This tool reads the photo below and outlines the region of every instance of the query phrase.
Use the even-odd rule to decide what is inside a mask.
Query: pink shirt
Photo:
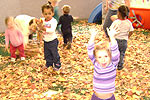
[[[6,29],[5,32],[5,42],[8,47],[9,43],[9,40],[11,44],[15,47],[16,47],[22,44],[23,42],[23,37],[22,33],[18,30],[14,29]]]

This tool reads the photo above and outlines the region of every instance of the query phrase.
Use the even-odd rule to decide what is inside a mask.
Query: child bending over
[[[21,58],[21,60],[25,60],[24,48],[23,39],[24,41],[23,37],[24,38],[22,34],[16,27],[16,25],[14,21],[14,17],[8,17],[5,19],[5,23],[7,27],[7,29],[5,31],[5,48],[8,52],[8,48],[9,42],[10,40],[10,47],[11,61],[14,62],[15,62],[16,56],[15,54],[16,50],[17,48],[18,50],[20,54],[19,54]]]
[[[54,12],[54,10],[52,6],[48,3],[42,6],[42,14],[44,17],[43,19],[42,17],[44,27],[41,27],[41,30],[46,32],[43,32],[44,48],[44,54],[46,62],[46,67],[44,68],[48,68],[49,66],[53,66],[54,63],[55,68],[54,66],[54,70],[57,70],[55,71],[59,70],[60,66],[61,68],[60,57],[58,51],[58,46],[59,40],[58,42],[57,36],[55,31],[57,26],[57,22],[55,18],[53,18]]]
[[[91,37],[88,44],[88,53],[89,57],[91,60],[94,66],[93,84],[93,88],[94,92],[92,97],[91,100],[115,100],[114,94],[113,94],[115,90],[115,85],[116,71],[116,67],[119,61],[119,58],[120,54],[118,48],[117,42],[114,37],[114,34],[116,34],[118,29],[115,26],[113,30],[113,27],[111,30],[107,29],[108,34],[110,39],[110,43],[106,42],[101,42],[95,45],[94,42],[95,37],[97,32],[95,30],[91,30]]]
[[[61,25],[61,29],[64,41],[64,46],[63,44],[64,48],[68,43],[68,45],[67,49],[69,49],[71,48],[72,36],[72,29],[71,22],[73,22],[73,18],[70,14],[69,16],[70,8],[70,6],[68,5],[64,5],[62,9],[63,9],[63,13],[65,13],[61,16],[60,17],[58,25],[62,24]]]
[[[117,15],[118,19],[115,20],[110,27],[110,28],[116,26],[118,27],[120,31],[119,33],[115,35],[115,37],[118,43],[120,54],[120,60],[118,64],[118,68],[117,66],[118,70],[124,69],[123,68],[124,60],[125,52],[127,48],[127,42],[128,38],[132,35],[134,29],[131,22],[127,19],[127,18],[129,11],[128,7],[124,5],[123,5],[119,7],[118,10]]]

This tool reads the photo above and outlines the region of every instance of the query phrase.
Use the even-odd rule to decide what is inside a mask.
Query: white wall
[[[6,16],[16,16],[20,14],[27,14],[31,16],[38,17],[38,18],[41,17],[41,6],[46,3],[47,3],[47,0],[0,0],[0,8],[1,6],[0,12],[1,16],[0,14],[0,32],[4,32],[5,28],[5,24],[4,21]],[[72,16],[79,17],[81,19],[88,19],[88,18],[95,7],[101,2],[103,1],[101,0],[62,0],[59,4],[59,11],[60,15],[62,14],[61,7],[65,4],[67,4],[71,6],[71,12]]]

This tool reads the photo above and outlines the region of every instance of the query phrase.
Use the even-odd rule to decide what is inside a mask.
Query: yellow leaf
[[[137,87],[135,85],[132,89],[132,91],[134,94],[137,90]]]
[[[65,78],[60,77],[59,80],[60,81],[64,81],[62,82],[67,81]]]

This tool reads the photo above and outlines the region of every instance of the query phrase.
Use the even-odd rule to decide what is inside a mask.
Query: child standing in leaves
[[[21,58],[21,60],[25,60],[24,48],[23,39],[24,41],[23,37],[24,38],[21,32],[16,28],[16,23],[15,25],[14,18],[12,17],[8,17],[5,19],[5,23],[7,27],[7,29],[5,31],[5,45],[6,43],[5,48],[8,52],[8,48],[9,42],[10,40],[10,47],[11,61],[14,62],[15,62],[16,57],[15,53],[17,48],[18,50],[20,54],[19,54]]]
[[[41,27],[41,30],[46,32],[43,33],[44,47],[44,54],[46,62],[46,67],[44,67],[44,69],[50,67],[48,66],[53,66],[54,63],[54,70],[57,70],[55,71],[59,70],[60,66],[61,68],[60,57],[58,51],[58,42],[59,42],[57,38],[56,32],[55,31],[57,26],[57,22],[55,18],[51,17],[54,15],[54,10],[52,6],[49,3],[42,6],[42,14],[44,17],[43,19],[42,17],[44,27]]]
[[[129,10],[127,6],[123,5],[118,8],[118,12],[117,15],[118,19],[115,20],[110,27],[110,28],[116,26],[118,27],[120,31],[119,33],[115,35],[115,37],[118,43],[120,54],[120,60],[118,64],[118,68],[117,66],[118,70],[124,69],[123,68],[124,60],[125,52],[127,48],[127,42],[128,38],[132,35],[134,29],[131,22],[127,19],[126,18],[129,12]]]
[[[64,5],[62,9],[63,9],[63,13],[65,13],[61,16],[60,17],[58,25],[62,24],[60,25],[62,25],[61,28],[62,33],[64,41],[64,46],[63,44],[64,48],[68,43],[68,45],[67,49],[69,49],[71,48],[72,36],[72,29],[71,22],[73,22],[73,18],[70,14],[69,16],[70,8],[70,6],[68,5]]]
[[[91,37],[88,44],[88,53],[89,57],[91,60],[94,66],[93,86],[94,92],[92,97],[91,100],[115,100],[115,97],[113,93],[114,93],[115,89],[115,85],[116,71],[116,67],[119,61],[119,56],[120,54],[118,48],[117,42],[115,38],[114,39],[114,34],[116,34],[118,29],[115,27],[109,30],[107,27],[108,34],[110,38],[110,44],[107,42],[102,42],[95,45],[94,46],[94,41],[97,32],[95,30],[91,30]]]

